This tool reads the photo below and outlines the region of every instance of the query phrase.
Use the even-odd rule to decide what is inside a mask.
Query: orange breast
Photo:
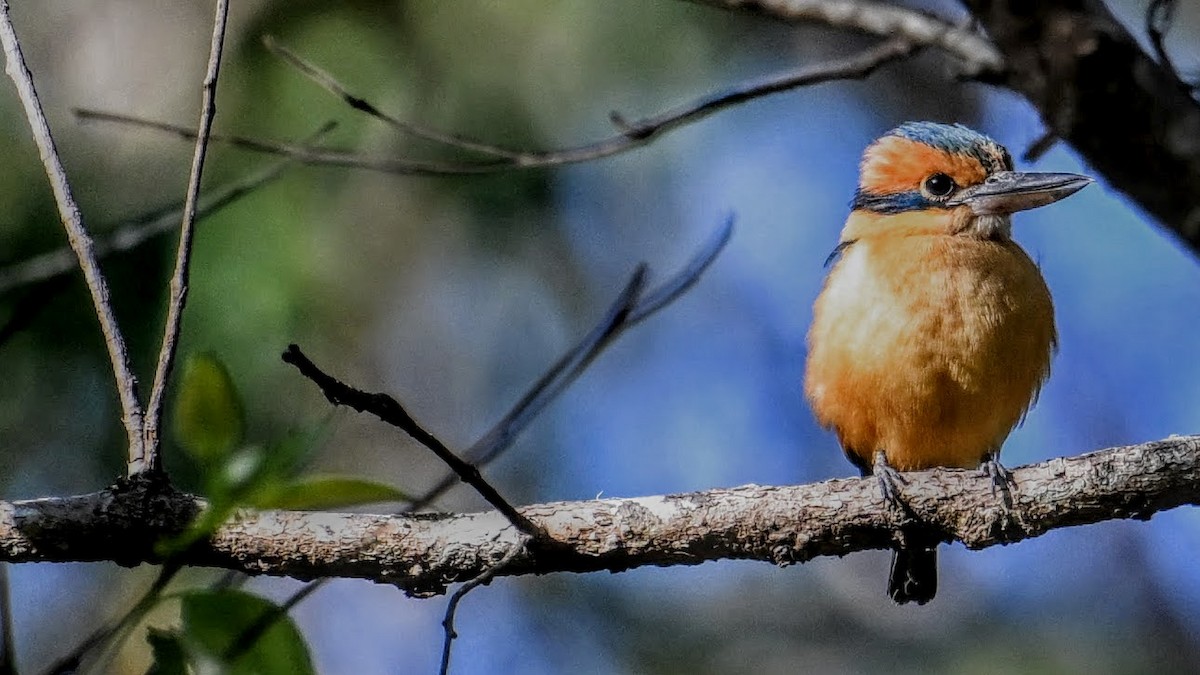
[[[837,434],[845,450],[869,464],[875,451],[883,450],[891,466],[904,471],[938,466],[975,467],[992,449],[996,451],[1032,403],[1047,375],[1056,340],[1050,294],[1036,266],[1016,243],[942,234],[912,234],[898,237],[865,237],[847,249],[828,277],[814,308],[814,320],[810,333],[805,389],[818,420]]]

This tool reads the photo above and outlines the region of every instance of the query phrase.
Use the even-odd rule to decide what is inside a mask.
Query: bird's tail
[[[888,587],[888,594],[898,605],[913,602],[923,605],[935,597],[937,589],[937,551],[935,546],[913,546],[894,549]]]

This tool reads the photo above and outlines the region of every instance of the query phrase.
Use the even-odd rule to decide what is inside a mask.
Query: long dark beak
[[[1069,173],[1028,173],[1004,171],[992,174],[982,183],[964,190],[947,201],[949,206],[968,205],[975,215],[1003,215],[1047,205],[1073,194],[1094,181],[1090,177]]]

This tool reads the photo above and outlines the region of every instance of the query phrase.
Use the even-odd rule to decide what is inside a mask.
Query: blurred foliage
[[[314,671],[303,637],[291,618],[284,616],[273,622],[252,645],[239,649],[239,643],[250,630],[279,611],[275,604],[253,595],[233,590],[188,592],[181,600],[182,629],[180,635],[185,650],[193,653],[193,663],[216,662],[220,672],[232,675],[305,675]],[[175,654],[167,654],[175,664]]]
[[[221,463],[244,439],[244,411],[231,378],[224,365],[210,353],[190,354],[185,358],[176,382],[177,392],[172,416],[177,442],[198,462],[208,465]]]

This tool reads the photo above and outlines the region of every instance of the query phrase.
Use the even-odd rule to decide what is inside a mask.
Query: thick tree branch
[[[527,549],[496,572],[503,575],[626,570],[638,566],[692,565],[719,559],[755,559],[785,565],[818,557],[891,547],[896,526],[911,523],[881,502],[875,480],[867,477],[787,487],[746,486],[676,495],[537,504],[519,510],[545,527],[554,539],[570,546],[568,550]],[[308,579],[327,576],[359,577],[394,584],[414,595],[442,594],[448,584],[468,581],[495,567],[524,536],[499,512],[452,515],[376,515],[272,511],[242,513],[187,555],[186,563]],[[1148,518],[1158,511],[1200,502],[1200,436],[1188,436],[1057,459],[1012,470],[1017,486],[1011,511],[1004,510],[988,478],[976,471],[940,470],[910,474],[902,495],[917,516],[947,540],[958,540],[975,549],[1033,538],[1053,529],[1120,518]],[[156,561],[152,543],[162,535],[180,531],[203,502],[146,481],[90,495],[0,503],[0,559],[14,562],[115,560],[124,565]]]
[[[1025,96],[1040,113],[1048,129],[1071,145],[1116,188],[1128,195],[1196,251],[1200,251],[1200,128],[1200,104],[1190,96],[1188,87],[1176,78],[1169,64],[1155,62],[1099,0],[1055,0],[1033,3],[1010,0],[963,0],[1007,58],[1008,69],[1002,83]]]
[[[1033,3],[1022,0],[961,0],[988,32],[986,39],[915,10],[864,0],[687,0],[694,3],[751,12],[788,22],[813,22],[870,33],[902,36],[913,44],[936,46],[967,62],[987,66],[965,72],[1007,87],[1023,95],[1041,114],[1048,132],[1030,154],[1037,154],[1057,137],[1068,141],[1115,188],[1125,193],[1196,251],[1200,252],[1200,151],[1200,105],[1190,94],[1191,86],[1179,80],[1168,60],[1156,63],[1099,0],[1055,0]]]

